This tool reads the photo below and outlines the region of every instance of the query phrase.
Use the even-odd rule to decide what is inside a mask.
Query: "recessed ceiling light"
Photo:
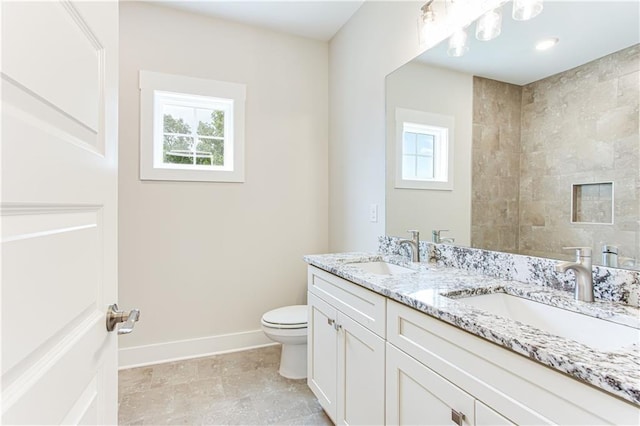
[[[554,37],[555,38],[550,38],[542,40],[536,44],[535,49],[541,51],[547,50],[549,49],[556,45],[559,41],[559,39]]]

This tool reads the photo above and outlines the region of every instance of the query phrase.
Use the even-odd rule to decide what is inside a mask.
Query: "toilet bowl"
[[[279,372],[283,377],[291,379],[302,379],[307,377],[307,305],[295,305],[280,308],[270,311],[264,314],[261,321],[263,332],[272,340],[282,344],[282,348]]]

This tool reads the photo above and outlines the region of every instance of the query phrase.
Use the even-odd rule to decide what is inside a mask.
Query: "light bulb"
[[[424,23],[430,22],[434,22],[435,20],[435,14],[432,7],[431,2],[426,3],[421,9],[422,12],[421,17]]]
[[[512,16],[514,20],[525,21],[533,18],[539,14],[543,9],[543,0],[514,0],[513,7]]]
[[[462,56],[467,52],[469,48],[467,44],[467,36],[466,29],[462,28],[453,33],[450,38],[448,47],[447,54],[452,57],[458,57]]]
[[[435,14],[431,5],[434,0],[430,0],[421,7],[421,11],[420,15],[417,20],[418,28],[418,32],[419,44],[422,45],[426,42],[429,26],[435,22]]]
[[[476,27],[476,39],[483,41],[489,41],[499,36],[501,32],[502,20],[502,13],[501,9],[494,9],[484,14],[477,20]]]

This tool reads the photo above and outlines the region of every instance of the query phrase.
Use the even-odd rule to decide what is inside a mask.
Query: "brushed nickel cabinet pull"
[[[451,419],[456,425],[461,426],[462,426],[465,416],[464,414],[453,409],[451,411]]]

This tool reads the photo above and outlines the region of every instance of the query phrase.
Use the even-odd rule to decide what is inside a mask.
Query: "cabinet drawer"
[[[347,315],[379,336],[385,338],[386,322],[386,298],[369,290],[313,266],[308,266],[308,290]]]
[[[386,400],[386,425],[453,425],[452,417],[458,416],[461,425],[468,426],[475,426],[474,398],[447,380],[430,369],[391,345],[387,343],[386,355],[387,359]]]
[[[475,426],[513,426],[516,425],[498,413],[494,410],[479,401],[475,401]]]

